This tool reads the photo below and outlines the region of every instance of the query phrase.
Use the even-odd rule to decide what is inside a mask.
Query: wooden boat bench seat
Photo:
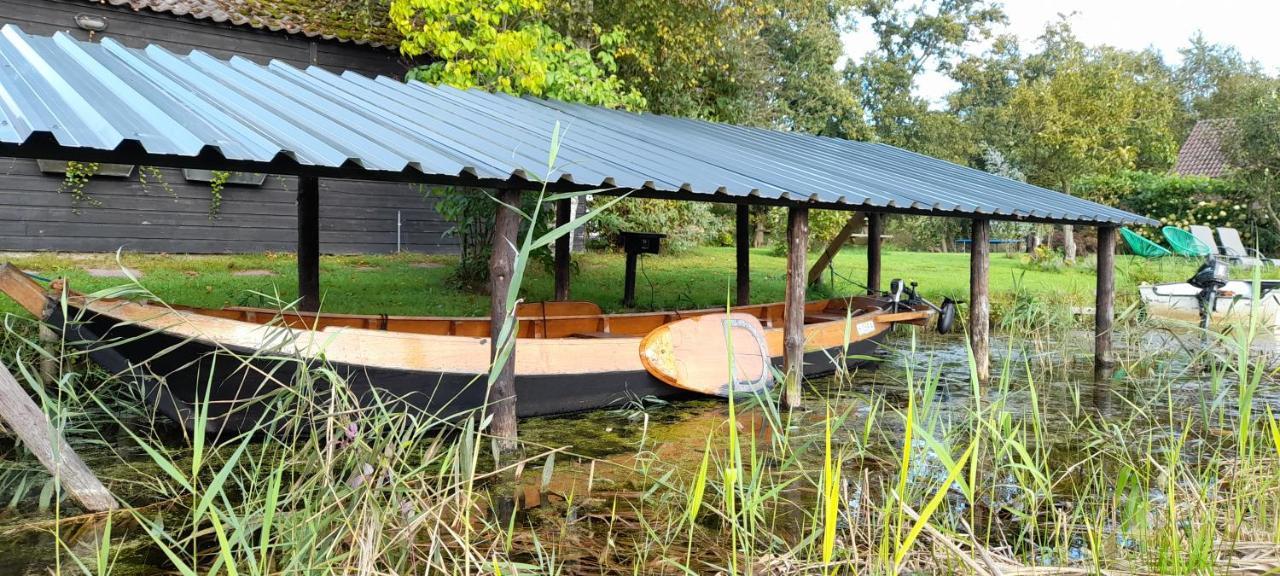
[[[811,324],[836,321],[845,321],[848,316],[844,313],[822,312],[818,313],[812,312],[805,313],[804,322],[806,324]]]
[[[634,338],[634,335],[618,334],[610,332],[598,331],[592,332],[579,332],[568,335],[570,338],[591,339],[614,338]]]

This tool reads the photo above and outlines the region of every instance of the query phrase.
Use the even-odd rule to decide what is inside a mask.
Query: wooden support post
[[[1116,227],[1102,226],[1097,228],[1097,280],[1095,310],[1095,378],[1101,381],[1111,379],[1114,363],[1112,352],[1112,334],[1114,314],[1115,282],[1115,263]]]
[[[320,304],[319,254],[319,179],[315,177],[298,177],[297,202],[297,229],[298,233],[297,252],[297,264],[299,303],[299,309],[303,311],[317,311]]]
[[[572,232],[557,239],[555,243],[554,264],[555,269],[554,273],[555,301],[568,301],[570,297],[571,267],[571,254],[570,245]],[[572,221],[572,199],[561,199],[556,202],[556,226],[562,226]]]
[[[821,275],[831,263],[842,248],[862,224],[863,215],[859,213],[854,213],[827,246],[808,272],[808,280],[815,285],[821,282]]]
[[[10,372],[0,363],[0,419],[60,482],[62,486],[78,505],[91,513],[117,509],[119,504],[106,488],[53,427],[44,414]]]
[[[782,397],[784,405],[790,408],[800,407],[804,366],[804,323],[807,280],[806,273],[809,228],[808,221],[808,209],[804,207],[790,207],[788,211],[788,263],[784,315],[784,368],[786,375],[786,388]]]
[[[518,207],[520,203],[520,191],[513,189],[498,190],[497,199],[504,204],[497,207],[492,234],[492,253],[490,263],[491,319],[491,360],[496,358],[504,346],[510,349],[506,362],[496,378],[491,380],[489,395],[489,410],[492,417],[491,432],[498,442],[499,450],[510,451],[516,448],[517,428],[516,413],[517,399],[514,385],[516,354],[515,346],[516,342],[514,326],[506,342],[500,342],[500,334],[504,323],[513,310],[515,303],[508,301],[508,293],[513,277],[517,250],[515,244],[519,238],[520,216],[508,206]]]
[[[748,305],[750,301],[750,252],[752,231],[750,224],[750,214],[751,206],[746,204],[739,204],[736,208],[736,238],[735,242],[736,256],[736,293],[735,304],[739,306]]]
[[[867,218],[867,290],[870,295],[880,295],[881,279],[881,268],[882,242],[884,215],[877,213],[868,213]]]
[[[969,330],[971,348],[975,363],[975,369],[979,382],[984,383],[989,382],[990,370],[990,326],[989,277],[990,221],[983,219],[974,219],[972,223],[970,253],[971,257],[970,276]]]

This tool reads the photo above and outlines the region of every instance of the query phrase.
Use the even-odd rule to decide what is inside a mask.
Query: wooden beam
[[[821,282],[821,276],[842,248],[863,223],[863,213],[853,213],[842,228],[827,246],[808,272],[808,278],[810,282],[816,284]]]
[[[876,213],[868,213],[867,218],[867,288],[868,294],[875,295],[880,294],[881,280],[881,270],[882,242],[884,215]]]
[[[806,273],[809,228],[808,221],[808,208],[791,206],[788,210],[788,261],[786,291],[784,306],[784,350],[785,390],[782,397],[784,406],[795,408],[800,406],[803,376],[804,340],[804,323],[807,280]]]
[[[571,248],[570,244],[572,232],[557,239],[555,243],[554,270],[555,301],[568,301],[570,297],[571,267]],[[556,202],[556,226],[562,226],[569,223],[572,219],[572,199],[561,199]]]
[[[299,309],[303,311],[317,311],[320,304],[319,254],[319,179],[315,177],[299,177],[297,184],[297,230],[298,234],[297,251],[297,271],[298,277]]]
[[[1095,313],[1095,377],[1099,380],[1110,380],[1115,361],[1112,354],[1112,335],[1114,315],[1115,285],[1115,261],[1116,227],[1103,226],[1097,228],[1097,279]]]
[[[975,369],[979,382],[984,383],[989,382],[990,370],[990,323],[989,278],[990,220],[976,219],[972,221],[971,246],[969,321],[969,334],[972,353],[974,357]]]
[[[501,204],[497,208],[492,236],[492,253],[490,263],[490,281],[491,303],[490,320],[491,360],[495,360],[505,347],[510,351],[505,363],[496,378],[491,378],[488,398],[490,414],[492,418],[490,432],[496,438],[500,451],[513,451],[517,446],[516,395],[514,386],[516,345],[515,330],[511,330],[504,342],[501,338],[502,327],[512,313],[515,302],[508,302],[508,292],[512,282],[517,252],[515,244],[519,238],[520,216],[509,206],[520,207],[520,191],[511,189],[498,190],[497,197]]]
[[[736,292],[735,305],[741,306],[750,304],[750,249],[752,241],[752,231],[750,223],[750,215],[751,207],[745,204],[736,206],[736,238],[735,242],[736,254]]]
[[[17,380],[4,366],[0,363],[0,419],[58,480],[63,488],[81,508],[91,512],[113,510],[119,507],[117,501],[55,429]]]

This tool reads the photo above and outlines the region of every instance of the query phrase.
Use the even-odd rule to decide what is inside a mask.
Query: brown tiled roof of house
[[[1224,148],[1224,142],[1227,134],[1235,124],[1232,119],[1207,119],[1198,121],[1181,147],[1172,172],[1184,176],[1196,176],[1219,177],[1225,175],[1229,168],[1227,154]]]
[[[391,49],[399,46],[400,37],[389,22],[387,0],[83,0],[92,3],[131,8],[136,11],[145,10],[272,31]]]

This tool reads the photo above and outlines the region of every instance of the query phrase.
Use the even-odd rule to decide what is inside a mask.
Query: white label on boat
[[[871,333],[875,331],[875,323],[872,321],[865,321],[857,324],[856,327],[857,334],[860,336],[864,336]]]

